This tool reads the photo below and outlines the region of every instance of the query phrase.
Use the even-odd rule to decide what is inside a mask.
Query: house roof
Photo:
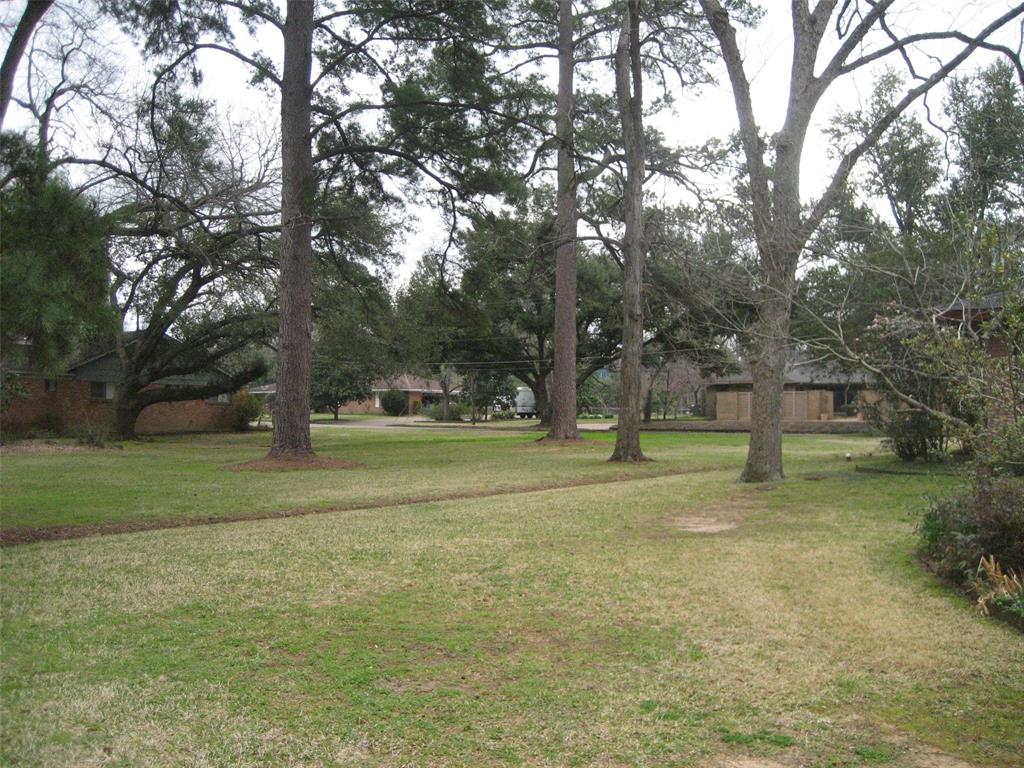
[[[814,385],[812,384],[828,385],[869,384],[873,382],[871,374],[862,370],[846,370],[834,362],[828,361],[810,360],[797,356],[791,356],[787,362],[784,378],[784,384]],[[711,377],[709,386],[736,384],[752,384],[752,378],[749,366],[744,365],[738,373]]]
[[[117,352],[117,346],[113,336],[105,335],[91,340],[85,344],[69,364],[64,367],[58,378],[111,383],[119,382],[121,375],[121,364]],[[155,382],[165,386],[200,385],[209,383],[215,375],[226,375],[218,366],[212,366],[205,371],[164,377]],[[41,377],[42,373],[29,366],[14,366],[5,360],[2,366],[4,370],[32,377]],[[126,331],[123,336],[123,342],[126,347],[137,343],[140,333],[136,331]],[[165,343],[174,344],[179,343],[171,337],[164,336]]]
[[[442,388],[440,382],[435,379],[428,379],[404,373],[381,379],[373,383],[372,389],[375,393],[393,389],[408,392],[415,392],[437,394],[442,394]],[[458,387],[453,387],[451,391],[457,391]]]
[[[942,314],[984,311],[988,311],[1002,309],[1005,302],[1005,296],[1002,294],[995,294],[979,298],[975,300],[962,301],[957,301],[951,304]]]
[[[390,390],[397,390],[407,392],[416,392],[430,394],[442,394],[440,382],[435,379],[428,379],[409,374],[397,374],[391,377],[377,380],[373,384],[371,388],[373,392],[382,392]],[[276,383],[269,383],[249,388],[249,393],[261,395],[276,395]],[[458,393],[459,387],[450,388],[450,393]]]

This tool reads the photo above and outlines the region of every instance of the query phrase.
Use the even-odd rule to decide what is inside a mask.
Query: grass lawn
[[[862,437],[786,436],[789,481],[749,488],[733,482],[744,457],[745,435],[644,434],[645,449],[657,462],[633,468],[606,464],[613,435],[593,434],[579,447],[537,447],[529,434],[341,429],[313,431],[323,455],[363,462],[366,469],[263,474],[226,472],[221,467],[265,451],[268,434],[167,438],[100,452],[3,456],[3,526],[238,514],[248,509],[325,508],[365,499],[397,501],[424,493],[482,491],[586,479],[626,481],[508,495],[462,499],[15,546],[1,551],[2,635],[0,763],[4,765],[685,766],[876,766],[944,768],[1021,766],[1024,740],[1024,636],[990,619],[933,580],[913,559],[915,517],[926,495],[950,489],[952,476],[855,473],[842,455],[877,453],[877,442]]]
[[[319,422],[338,422],[340,423],[358,421],[369,421],[377,419],[386,418],[376,414],[351,414],[345,413],[339,414],[337,421],[331,413],[311,413],[310,417],[310,421],[314,423]]]
[[[534,444],[541,432],[475,433],[467,426],[466,430],[425,427],[415,430],[315,429],[316,448],[322,456],[364,463],[367,468],[343,472],[239,473],[225,471],[222,467],[266,454],[270,441],[269,431],[242,435],[182,435],[126,444],[122,448],[74,453],[15,453],[3,456],[3,528],[131,522],[141,520],[203,519],[299,509],[320,509],[402,501],[440,494],[448,495],[534,487],[578,480],[597,481],[717,468],[729,469],[742,467],[744,435],[715,435],[684,442],[672,435],[645,435],[645,444],[658,462],[635,467],[607,463],[614,435],[589,434],[583,446],[571,451]],[[866,450],[872,441],[790,439],[795,467],[813,466],[820,452],[834,459],[847,449]]]

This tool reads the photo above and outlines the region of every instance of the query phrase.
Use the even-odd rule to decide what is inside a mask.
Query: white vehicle
[[[532,418],[537,416],[535,396],[529,387],[518,387],[515,399],[515,413],[520,418]]]

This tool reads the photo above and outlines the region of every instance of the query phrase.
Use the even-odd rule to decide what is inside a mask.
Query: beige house
[[[783,421],[822,421],[846,416],[847,406],[858,405],[878,398],[867,373],[855,371],[845,371],[837,366],[817,361],[808,361],[795,356],[788,362],[784,380],[783,403]],[[713,377],[708,385],[705,402],[707,416],[722,421],[749,421],[751,416],[752,380],[749,369],[745,366],[739,373]],[[858,407],[856,417],[862,418]]]

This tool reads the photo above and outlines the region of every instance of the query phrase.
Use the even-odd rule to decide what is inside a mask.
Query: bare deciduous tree
[[[782,436],[782,392],[793,294],[799,257],[824,217],[837,202],[857,161],[868,151],[903,112],[982,47],[1014,55],[1014,51],[990,42],[993,34],[1024,14],[1024,5],[1016,5],[973,34],[952,30],[895,34],[887,16],[897,0],[863,3],[856,0],[820,0],[811,9],[805,0],[792,2],[793,59],[783,127],[766,143],[753,106],[750,81],[730,13],[718,0],[699,0],[722,51],[733,94],[748,177],[754,233],[759,255],[761,281],[754,341],[748,353],[753,381],[751,436],[747,460],[741,479],[755,483],[783,477]],[[888,57],[900,57],[909,64],[914,81],[889,110],[877,116],[865,134],[842,154],[821,196],[806,209],[800,191],[800,169],[808,129],[824,94],[839,80]],[[959,46],[956,53],[942,60],[929,59],[932,69],[926,74],[918,73],[911,61],[915,45],[935,41]],[[823,45],[833,20],[840,41],[831,56],[824,56]],[[817,70],[819,58],[825,65]]]
[[[54,0],[27,0],[24,10],[8,44],[8,48],[0,65],[0,128],[2,128],[11,99],[13,95],[15,78],[20,62],[35,29],[52,4]]]

